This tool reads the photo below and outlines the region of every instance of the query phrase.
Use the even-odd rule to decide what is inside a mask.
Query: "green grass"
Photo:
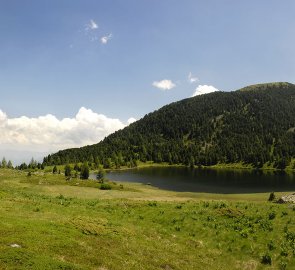
[[[180,193],[160,190],[149,186],[123,183],[123,188],[111,183],[113,190],[100,190],[98,182],[77,180],[66,181],[62,175],[40,174],[29,177],[25,173],[9,170],[0,170],[0,269],[115,269],[171,269],[175,270],[192,269],[295,269],[295,209],[293,205],[280,205],[267,202],[268,194],[237,194],[231,195],[188,193]],[[11,244],[19,244],[20,248],[12,248]],[[270,257],[272,265],[268,264]]]
[[[252,165],[241,162],[236,162],[238,163],[219,163],[215,165],[205,166],[199,166],[201,167],[203,168],[218,169],[241,170],[239,169],[248,170],[257,170],[268,171],[277,171],[280,169],[275,168],[273,163],[270,164],[266,163],[260,168],[256,168]],[[170,165],[168,162],[157,163],[150,161],[146,162],[138,162],[137,168],[156,167],[186,167],[185,165],[179,164],[174,164]],[[294,172],[295,170],[295,159],[293,158],[292,157],[290,164],[283,170],[286,172]],[[121,166],[119,170],[126,170],[133,169],[135,168],[130,168],[126,166]],[[113,168],[112,169],[108,169],[105,171],[112,171],[117,169]],[[197,169],[198,166],[193,166]]]

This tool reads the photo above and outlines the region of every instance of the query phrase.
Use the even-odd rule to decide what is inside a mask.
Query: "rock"
[[[283,196],[278,200],[278,203],[294,203],[295,205],[295,193],[292,194]]]
[[[15,244],[11,244],[10,247],[15,248],[21,248],[21,246],[17,244],[13,243]]]

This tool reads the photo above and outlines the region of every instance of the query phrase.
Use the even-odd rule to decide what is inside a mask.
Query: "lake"
[[[109,172],[106,177],[111,181],[134,182],[148,184],[163,189],[176,191],[189,192],[224,193],[251,193],[287,191],[295,191],[295,174],[282,172],[268,172],[245,170],[233,170],[195,169],[180,167],[150,167],[146,168],[139,168],[127,170]],[[95,174],[91,177],[95,179]]]

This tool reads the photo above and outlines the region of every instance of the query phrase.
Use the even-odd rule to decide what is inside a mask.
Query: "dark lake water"
[[[115,171],[107,174],[107,178],[113,181],[135,182],[139,183],[148,184],[162,189],[187,192],[228,193],[255,193],[277,191],[295,191],[295,174],[291,174],[282,172],[269,172],[242,170],[224,170],[202,169],[195,169],[176,167],[150,167],[148,168],[144,168],[121,171]],[[96,178],[93,174],[92,177]]]

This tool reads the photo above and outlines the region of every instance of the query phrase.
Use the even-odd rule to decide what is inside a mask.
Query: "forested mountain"
[[[168,105],[145,116],[140,120],[123,129],[112,134],[97,144],[80,148],[64,150],[43,159],[45,164],[57,164],[74,163],[86,161],[102,164],[107,168],[114,166],[118,167],[124,165],[134,166],[137,161],[169,162],[171,164],[200,165],[213,165],[219,163],[229,163],[242,162],[259,167],[268,162],[273,163],[274,167],[283,168],[290,162],[291,157],[295,157],[295,85],[288,83],[268,83],[250,86],[231,92],[217,92],[185,99]]]

